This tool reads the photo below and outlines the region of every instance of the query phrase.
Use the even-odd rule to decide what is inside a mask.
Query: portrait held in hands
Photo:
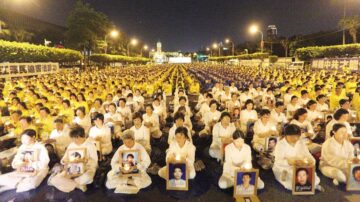
[[[84,148],[80,148],[78,149],[71,149],[68,151],[68,155],[67,157],[69,158],[67,158],[69,162],[81,162],[85,161],[86,151],[86,149]]]
[[[313,166],[295,166],[294,168],[293,181],[293,185],[292,194],[295,195],[311,195],[315,194],[315,184],[314,186],[315,180],[315,170]]]
[[[121,152],[120,153],[120,158],[119,158],[121,166],[122,166],[121,173],[123,175],[139,175],[140,173],[138,169],[137,170],[137,166],[140,161],[139,151],[137,150],[129,150]]]
[[[31,162],[38,161],[38,154],[37,150],[36,150],[28,149],[30,150],[25,150],[21,152],[21,157],[24,164],[18,168],[18,171],[24,173],[34,173],[35,171],[35,170],[31,165],[30,167]]]
[[[274,136],[266,138],[266,140],[265,151],[272,152],[273,152],[278,141],[278,137],[272,137]]]
[[[74,163],[69,163],[65,165],[66,167],[65,166],[66,172],[66,174],[71,177],[76,177],[82,175],[85,171],[85,166],[83,162],[72,162]]]
[[[349,163],[349,168],[347,185],[346,189],[349,191],[359,191],[360,189],[360,163],[351,163],[350,165]]]
[[[186,163],[178,162],[176,163],[168,163],[167,170],[168,168],[168,172],[167,177],[168,177],[167,182],[167,190],[184,190],[184,191],[188,190],[188,176]]]
[[[352,137],[354,138],[350,138],[350,141],[354,147],[354,155],[355,157],[359,157],[360,155],[360,137]]]
[[[257,192],[258,169],[245,169],[247,170],[242,169],[243,170],[239,170],[235,171],[234,191],[234,198],[237,198],[247,196],[256,196]]]

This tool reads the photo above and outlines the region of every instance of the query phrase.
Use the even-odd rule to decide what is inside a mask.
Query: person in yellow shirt
[[[62,116],[64,117],[64,121],[67,123],[71,123],[72,119],[73,121],[74,115],[74,111],[71,107],[70,101],[68,100],[63,100],[62,105],[63,103],[62,109],[60,109],[59,114],[57,115]]]
[[[46,107],[42,107],[40,110],[40,118],[36,120],[35,125],[38,127],[39,131],[39,136],[38,138],[44,141],[48,139],[51,132],[53,128],[53,119],[50,114],[50,110]]]
[[[348,98],[344,95],[343,90],[341,86],[342,85],[338,85],[335,89],[336,90],[332,93],[331,94],[329,99],[330,105],[330,110],[332,111],[336,110],[339,106],[339,101],[342,99],[346,99]]]
[[[353,94],[352,105],[355,110],[356,110],[357,114],[358,120],[360,120],[360,86],[358,87],[357,87],[354,96]]]

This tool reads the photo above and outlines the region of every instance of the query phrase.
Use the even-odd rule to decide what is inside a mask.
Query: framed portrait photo
[[[257,189],[258,177],[259,173],[258,169],[239,169],[235,171],[234,187],[234,191],[233,194],[234,198],[256,196],[257,194]]]
[[[349,173],[348,171],[346,190],[349,191],[359,191],[360,189],[360,163],[349,163]]]
[[[85,163],[83,162],[70,162],[66,164],[65,163],[65,167],[66,175],[72,177],[77,177],[81,175],[85,172]]]
[[[166,186],[167,190],[174,190],[187,191],[188,189],[188,171],[186,162],[185,161],[183,162],[171,162],[167,163],[167,182]]]
[[[293,175],[293,179],[292,194],[295,195],[314,195],[315,193],[315,170],[314,166],[294,166]]]
[[[360,155],[360,137],[353,137],[349,139],[354,148],[354,155],[355,157],[359,157]]]
[[[139,150],[124,150],[119,153],[119,159],[122,169],[120,169],[121,174],[124,175],[133,176],[140,175],[140,171],[137,168],[137,166],[140,161],[140,154]]]
[[[17,169],[17,171],[21,173],[26,174],[32,175],[32,174],[36,173],[36,170],[31,166],[29,166],[29,163],[40,160],[39,159],[38,156],[38,150],[34,149],[26,149],[21,152],[21,158],[24,164]]]
[[[86,148],[77,148],[75,149],[69,149],[67,155],[68,155],[67,157],[69,162],[84,162],[86,158]]]
[[[350,123],[350,124],[353,134],[354,137],[359,137],[360,139],[360,123]]]
[[[268,137],[266,138],[265,151],[273,152],[278,141],[279,141],[279,137],[273,136]]]

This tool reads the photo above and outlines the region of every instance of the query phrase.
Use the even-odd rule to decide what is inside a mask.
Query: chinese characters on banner
[[[59,64],[57,63],[0,63],[0,78],[14,77],[25,76],[31,76],[35,75],[46,74],[57,73],[59,70]]]
[[[314,59],[312,62],[312,68],[315,69],[321,69],[334,70],[353,71],[360,71],[360,58],[332,58],[334,59],[328,58],[330,59]]]

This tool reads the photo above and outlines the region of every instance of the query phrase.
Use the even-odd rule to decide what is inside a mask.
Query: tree
[[[8,29],[6,24],[5,22],[0,20],[0,39],[9,39],[11,34],[10,30]]]
[[[344,18],[339,21],[339,25],[342,29],[347,30],[348,30],[353,40],[353,43],[357,43],[357,29],[360,28],[360,19],[358,15],[354,15],[356,16],[352,16],[346,17]]]
[[[285,51],[285,57],[289,56],[288,55],[288,51],[290,42],[289,42],[288,38],[281,40],[280,42]]]
[[[91,50],[95,47],[97,40],[103,40],[111,25],[111,24],[106,15],[100,12],[95,11],[89,4],[85,4],[80,1],[78,1],[75,6],[75,7],[72,11],[68,17],[67,21],[67,25],[68,29],[66,33],[67,45],[75,49],[80,50],[84,49]]]
[[[21,42],[27,42],[31,41],[31,40],[34,35],[33,33],[29,32],[24,29],[18,28],[13,28],[12,30],[11,28],[11,32],[10,30],[12,36],[13,36],[16,41]]]

